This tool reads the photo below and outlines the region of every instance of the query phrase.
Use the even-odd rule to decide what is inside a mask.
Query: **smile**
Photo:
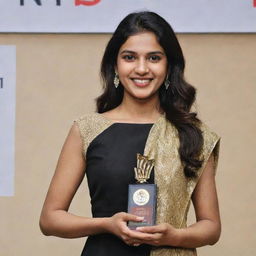
[[[137,86],[144,87],[142,86],[147,86],[152,80],[153,79],[132,79],[132,80],[135,84]]]

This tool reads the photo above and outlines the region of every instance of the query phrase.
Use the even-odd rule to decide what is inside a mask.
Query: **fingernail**
[[[137,217],[137,220],[142,220],[140,221],[144,220],[144,217]]]

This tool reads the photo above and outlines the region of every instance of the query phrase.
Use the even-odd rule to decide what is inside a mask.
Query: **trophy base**
[[[128,199],[128,213],[141,217],[144,217],[144,220],[141,222],[128,221],[128,227],[131,229],[136,229],[137,227],[146,226],[150,226],[155,225],[156,217],[156,196],[157,188],[155,184],[130,184],[129,186]]]

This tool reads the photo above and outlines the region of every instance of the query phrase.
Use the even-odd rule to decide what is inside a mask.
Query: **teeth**
[[[150,79],[134,79],[134,82],[137,83],[142,84],[146,84],[150,82]]]

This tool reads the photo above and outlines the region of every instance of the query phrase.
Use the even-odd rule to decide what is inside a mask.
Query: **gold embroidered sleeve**
[[[202,124],[201,128],[203,135],[204,140],[203,151],[202,153],[204,161],[201,173],[203,171],[206,164],[211,154],[213,154],[214,160],[214,170],[216,175],[217,166],[218,164],[219,154],[220,142],[220,138],[216,133],[212,131],[204,124]]]
[[[112,124],[112,122],[106,119],[101,117],[99,114],[95,113],[91,114],[88,114],[83,116],[79,118],[74,121],[78,126],[83,145],[83,151],[85,159],[86,157],[87,150],[89,145],[92,141],[95,138]]]

